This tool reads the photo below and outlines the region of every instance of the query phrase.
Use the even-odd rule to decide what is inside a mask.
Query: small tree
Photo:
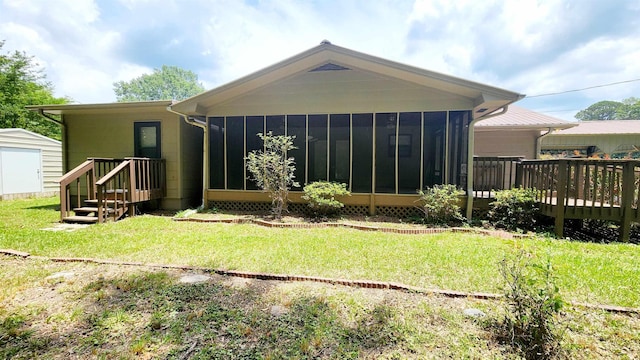
[[[246,158],[246,162],[247,169],[251,174],[251,179],[254,180],[259,188],[268,193],[272,201],[272,212],[277,219],[282,218],[282,212],[287,210],[288,193],[291,187],[300,185],[294,180],[295,162],[292,157],[287,157],[287,152],[296,148],[293,144],[295,136],[273,135],[271,131],[265,135],[261,133],[256,135],[264,142],[263,150],[254,151],[250,152]]]

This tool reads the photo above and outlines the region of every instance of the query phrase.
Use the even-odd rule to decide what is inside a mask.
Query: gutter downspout
[[[466,217],[468,222],[472,220],[473,193],[473,166],[474,144],[474,127],[477,122],[483,120],[497,116],[502,115],[506,113],[508,109],[508,104],[499,109],[503,111],[496,113],[495,111],[482,117],[473,119],[469,124],[468,130],[468,134],[467,175],[467,188]]]
[[[541,135],[536,138],[535,151],[535,157],[536,159],[540,159],[541,151],[541,142],[543,138],[549,135],[557,129],[549,127],[547,132]]]
[[[51,122],[61,127],[62,149],[63,166],[62,173],[64,174],[68,171],[67,146],[67,139],[66,126],[64,122],[53,118],[44,112],[43,108],[38,108],[38,114],[46,120]],[[60,114],[61,118],[64,116]]]
[[[178,112],[172,109],[170,105],[166,109],[170,112],[179,116],[183,118],[186,123],[192,126],[198,127],[203,130],[203,148],[202,169],[203,173],[202,178],[203,183],[202,184],[202,201],[201,208],[206,210],[207,204],[207,191],[209,180],[209,174],[207,169],[209,146],[207,126],[206,124],[201,124],[192,119],[190,119],[188,115]]]

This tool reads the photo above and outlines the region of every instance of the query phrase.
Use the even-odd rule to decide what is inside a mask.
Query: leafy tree
[[[592,105],[585,109],[578,112],[575,116],[576,119],[585,121],[594,120],[613,120],[617,118],[616,113],[619,107],[623,105],[621,102],[611,101],[600,101]]]
[[[61,132],[59,126],[44,119],[38,114],[25,108],[29,105],[54,104],[63,104],[69,102],[69,98],[57,98],[52,95],[53,89],[52,85],[46,80],[46,76],[34,61],[33,57],[23,52],[16,51],[12,53],[0,53],[0,128],[22,128],[56,139],[61,140]],[[4,45],[4,41],[0,41],[0,51]]]
[[[622,120],[640,120],[640,99],[633,97],[622,100],[622,104],[616,111],[616,118]]]
[[[250,152],[247,157],[246,167],[259,188],[268,193],[272,201],[272,210],[276,219],[281,219],[283,211],[287,211],[288,193],[292,186],[300,186],[294,179],[295,163],[294,159],[287,156],[287,152],[295,149],[293,142],[295,136],[273,135],[271,131],[264,135],[260,133],[256,135],[264,142],[263,150]]]
[[[118,102],[139,101],[164,100],[182,100],[200,93],[204,91],[204,87],[198,81],[198,76],[191,71],[174,66],[163,65],[161,69],[154,69],[153,74],[144,74],[130,81],[120,81],[114,83],[114,90]]]

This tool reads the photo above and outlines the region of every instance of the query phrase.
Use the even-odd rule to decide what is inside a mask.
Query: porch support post
[[[635,193],[635,175],[634,173],[636,162],[629,161],[624,163],[622,185],[622,201],[621,205],[622,211],[622,216],[619,237],[621,242],[629,242],[630,238],[630,230],[633,210],[632,206]]]
[[[555,228],[555,233],[558,238],[562,238],[564,231],[565,206],[566,188],[567,188],[568,176],[567,172],[568,166],[567,160],[559,160],[558,167],[558,178],[556,196],[556,206],[554,214],[555,222],[554,226]]]

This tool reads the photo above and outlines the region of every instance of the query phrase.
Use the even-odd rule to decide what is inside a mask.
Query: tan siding
[[[64,117],[67,129],[67,168],[72,169],[90,157],[122,158],[134,156],[134,123],[140,121],[161,121],[162,158],[166,160],[167,192],[167,198],[180,198],[178,165],[179,157],[178,141],[179,133],[178,120],[176,115],[169,113],[163,107],[153,111],[149,110],[125,113],[109,112],[91,115],[83,114],[68,114]]]
[[[631,134],[627,135],[623,134],[584,135],[559,135],[553,135],[543,138],[542,143],[543,150],[556,148],[563,149],[583,148],[587,146],[597,146],[603,153],[612,153],[621,146],[627,146],[634,145],[640,147],[640,135],[636,134]]]
[[[498,130],[494,131],[475,131],[474,155],[479,156],[523,156],[528,159],[535,159],[535,146],[537,137],[539,132],[528,130]]]
[[[51,193],[59,191],[58,181],[62,174],[62,154],[60,142],[20,129],[8,129],[0,133],[0,147],[8,147],[30,149],[41,149],[41,161],[43,180],[43,193]]]
[[[472,99],[419,86],[415,84],[385,77],[362,71],[348,70],[344,71],[329,71],[305,73],[250,92],[245,95],[215,106],[209,115],[257,115],[270,114],[345,113],[399,111],[461,110],[474,108]]]

